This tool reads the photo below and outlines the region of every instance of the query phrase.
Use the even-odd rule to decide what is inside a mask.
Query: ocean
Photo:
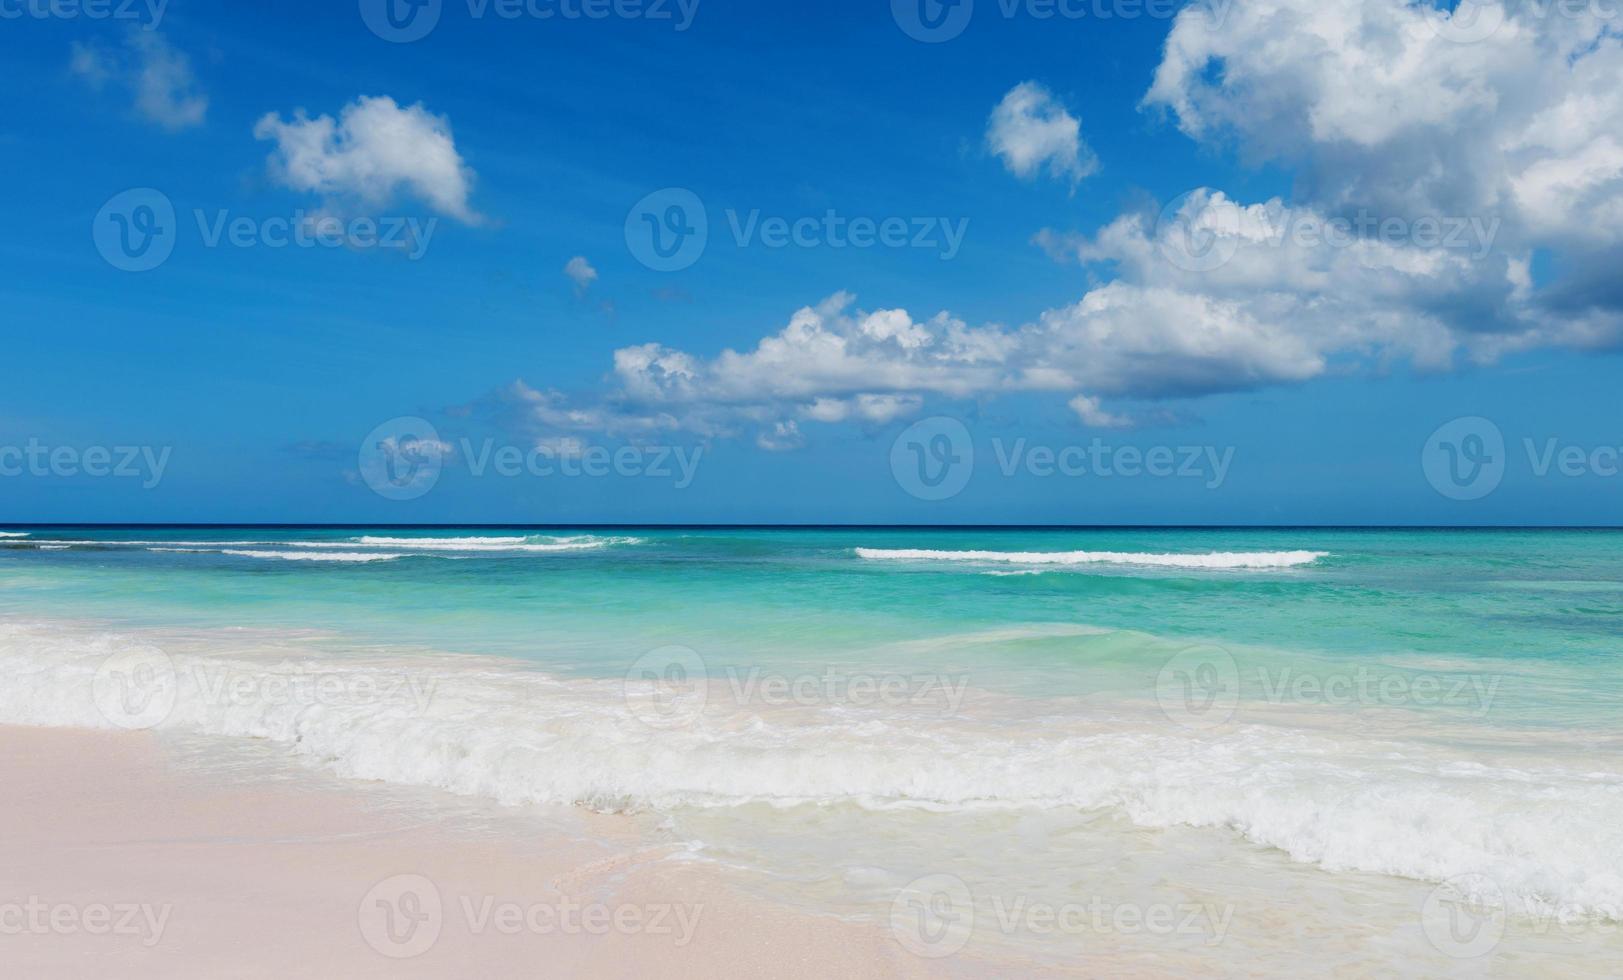
[[[1287,975],[1305,948],[1326,972],[1384,968],[1419,976],[1528,971],[1558,955],[1567,974],[1623,975],[1623,531],[1213,529],[1209,530],[106,528],[27,528],[0,530],[0,723],[148,730],[227,754],[248,748],[330,775],[556,812],[585,809],[626,815],[671,846],[674,861],[713,862],[772,900],[888,925],[911,953],[934,958],[972,947],[1060,963],[1083,952],[1129,955],[1149,973],[1205,972],[1225,960]]]

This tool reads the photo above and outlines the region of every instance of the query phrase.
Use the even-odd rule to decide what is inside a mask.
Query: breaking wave
[[[1305,551],[1257,552],[1221,552],[1194,554],[1070,551],[1058,552],[947,551],[920,549],[879,549],[858,547],[855,551],[863,559],[877,560],[1000,563],[1029,565],[1068,566],[1098,564],[1207,569],[1250,569],[1295,567],[1310,564],[1329,556],[1327,552]]]

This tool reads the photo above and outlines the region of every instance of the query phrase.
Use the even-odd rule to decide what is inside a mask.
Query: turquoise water
[[[573,805],[659,815],[673,840],[821,908],[879,904],[915,876],[947,872],[985,894],[1076,895],[1080,882],[1153,905],[1156,895],[1290,894],[1308,919],[1354,938],[1374,922],[1411,941],[1414,956],[1453,963],[1418,913],[1439,886],[1474,907],[1503,909],[1511,925],[1491,956],[1525,957],[1549,944],[1616,966],[1615,929],[1550,936],[1547,923],[1617,923],[1623,910],[1623,533],[1608,531],[1170,530],[721,530],[24,529],[0,540],[0,721],[115,725],[94,686],[121,657],[138,656],[174,683],[164,713],[131,726],[268,740],[339,774],[446,789],[526,805]],[[258,681],[292,672],[409,679],[434,700],[268,698]],[[1205,940],[1113,936],[1122,949],[1195,956]],[[190,679],[209,668],[256,680],[230,704]],[[1235,943],[1266,952],[1265,909],[1240,908]],[[1355,967],[1362,947],[1350,938],[1341,961]],[[1349,889],[1367,899],[1359,915],[1346,912]]]
[[[405,546],[358,549],[347,543],[368,535],[405,540],[470,537],[522,539],[526,532],[210,530],[40,531],[0,542],[0,612],[92,618],[124,624],[320,629],[346,633],[355,640],[522,658],[554,669],[615,676],[645,650],[674,642],[691,646],[719,667],[766,662],[805,666],[862,661],[888,645],[1035,624],[1074,624],[1141,633],[1172,642],[1215,642],[1253,650],[1256,657],[1312,658],[1347,664],[1455,660],[1529,674],[1548,683],[1534,699],[1506,690],[1528,719],[1567,723],[1573,710],[1604,720],[1623,703],[1623,533],[1605,531],[914,531],[908,530],[558,531],[528,538],[567,547],[558,551],[425,551]],[[917,647],[929,666],[973,669],[992,687],[1087,692],[1115,672],[1147,667],[1129,640],[1021,637],[950,650],[950,665],[925,643]],[[1151,554],[1323,552],[1312,564],[1279,568],[1233,569],[860,559],[856,548],[1025,553],[1104,552]],[[325,562],[218,554],[223,549],[287,554],[289,539],[405,557],[373,562]],[[76,542],[64,550],[39,550],[59,541]]]

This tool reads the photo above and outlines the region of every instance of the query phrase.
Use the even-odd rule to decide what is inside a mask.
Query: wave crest
[[[1271,552],[1218,552],[1199,554],[1111,552],[1100,551],[1034,552],[958,551],[918,549],[880,549],[857,547],[856,554],[863,559],[877,560],[1000,563],[1031,565],[1071,566],[1094,564],[1127,565],[1200,569],[1248,569],[1293,567],[1311,564],[1330,555],[1326,552],[1300,550]]]
[[[712,682],[702,713],[676,728],[646,726],[619,680],[564,680],[510,662],[438,656],[315,661],[276,650],[227,657],[169,653],[142,641],[52,627],[0,625],[0,722],[74,727],[114,728],[97,691],[115,658],[168,678],[171,702],[152,724],[186,733],[267,739],[342,776],[429,787],[511,803],[558,803],[614,810],[816,805],[939,811],[1069,809],[1118,812],[1145,828],[1178,825],[1224,829],[1331,871],[1364,871],[1439,882],[1461,874],[1491,875],[1517,909],[1535,913],[1553,906],[1623,920],[1623,834],[1615,817],[1623,803],[1623,775],[1575,752],[1566,763],[1524,755],[1494,766],[1434,740],[1371,743],[1365,736],[1257,724],[1214,732],[1182,731],[1137,715],[1053,704],[1040,719],[988,696],[972,697],[958,713],[893,706],[853,709],[837,705],[782,710],[729,699],[726,683]],[[288,695],[301,690],[329,692],[322,697]]]

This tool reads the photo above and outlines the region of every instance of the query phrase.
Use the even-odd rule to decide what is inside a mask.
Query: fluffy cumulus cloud
[[[635,438],[679,430],[706,438],[752,436],[762,448],[785,449],[800,445],[807,425],[845,423],[876,426],[917,415],[931,398],[970,399],[1023,391],[1064,395],[1078,420],[1091,428],[1130,425],[1130,418],[1104,408],[1098,395],[1153,397],[1242,389],[1265,383],[1305,380],[1323,371],[1333,339],[1303,340],[1265,310],[1158,285],[1115,282],[1094,290],[1074,305],[1045,312],[1037,321],[1015,328],[970,325],[943,312],[921,321],[900,309],[865,311],[845,292],[795,312],[786,326],[745,351],[725,350],[709,358],[653,342],[616,350],[609,392],[585,403],[519,383],[502,396],[535,435],[594,431]]]
[[[584,256],[575,256],[568,261],[563,270],[566,277],[574,283],[577,291],[584,293],[598,278],[598,272]]]
[[[320,194],[335,211],[357,206],[375,208],[386,205],[402,193],[409,193],[439,213],[471,224],[482,220],[469,204],[475,174],[458,152],[447,119],[429,112],[421,103],[402,108],[392,98],[363,96],[342,109],[337,119],[325,114],[311,119],[301,108],[286,120],[276,113],[267,114],[256,123],[254,137],[276,144],[268,163],[273,178],[295,190]]]
[[[1623,335],[1623,97],[1623,22],[1553,5],[1482,6],[1473,20],[1414,0],[1235,0],[1221,16],[1194,4],[1177,17],[1145,99],[1196,142],[1289,167],[1298,179],[1292,197],[1249,202],[1206,187],[1083,234],[1044,231],[1037,239],[1053,253],[1088,267],[1096,285],[1071,304],[1041,311],[1019,326],[971,325],[947,312],[917,316],[903,309],[862,309],[844,292],[800,311],[749,348],[702,355],[654,342],[619,349],[605,392],[582,400],[517,385],[506,397],[536,431],[689,432],[753,438],[763,449],[794,449],[823,424],[883,425],[924,411],[934,401],[982,400],[1018,392],[1047,394],[1084,426],[1106,428],[1133,424],[1119,402],[1177,398],[1305,382],[1331,372],[1377,369],[1397,361],[1435,372],[1540,346],[1616,347]],[[1093,166],[1076,120],[1041,87],[1029,82],[1013,89],[994,112],[986,138],[1011,171],[1078,179]],[[1537,281],[1534,257],[1551,255],[1563,278]]]
[[[157,31],[131,32],[121,49],[76,42],[72,45],[69,66],[72,72],[98,91],[114,86],[128,93],[138,115],[173,133],[204,124],[209,100],[201,90],[186,55],[174,48]]]
[[[986,136],[988,148],[1000,158],[1010,172],[1022,178],[1033,178],[1045,170],[1050,176],[1076,183],[1098,170],[1097,158],[1081,137],[1080,124],[1049,91],[1037,83],[1028,81],[1016,86],[1007,93],[991,113]]]
[[[1474,222],[1497,229],[1472,283],[1445,271],[1413,312],[1450,317],[1460,329],[1496,336],[1465,338],[1476,350],[1512,349],[1546,343],[1613,345],[1623,333],[1623,284],[1614,273],[1623,254],[1623,16],[1605,4],[1462,3],[1452,12],[1415,0],[1376,0],[1331,4],[1302,0],[1243,0],[1220,18],[1192,7],[1177,18],[1144,104],[1167,111],[1183,131],[1200,140],[1234,144],[1249,159],[1278,161],[1297,170],[1297,205],[1352,219],[1369,216],[1417,227],[1420,222]],[[1541,249],[1556,257],[1566,277],[1535,290],[1525,276],[1532,255]],[[1446,296],[1449,283],[1466,287]]]
[[[1310,0],[1243,0],[1219,18],[1192,7],[1177,18],[1145,104],[1169,110],[1182,130],[1199,139],[1235,139],[1247,154],[1300,166],[1303,198],[1328,207],[1368,206],[1398,215],[1491,213],[1501,216],[1531,244],[1616,243],[1623,234],[1623,206],[1623,18],[1605,4],[1463,3],[1454,14],[1417,0],[1366,0],[1328,4]]]

